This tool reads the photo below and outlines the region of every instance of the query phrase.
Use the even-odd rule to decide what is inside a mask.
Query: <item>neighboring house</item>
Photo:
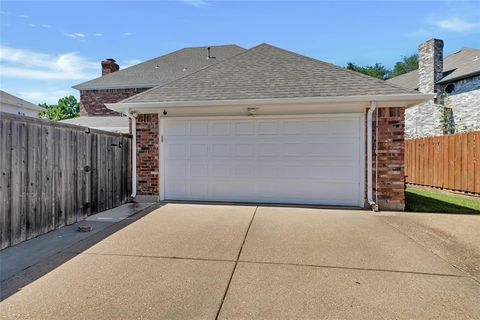
[[[116,115],[118,116],[81,116],[65,120],[61,120],[61,122],[76,125],[87,127],[95,129],[113,132],[122,133],[129,133],[129,122],[128,117],[124,116]]]
[[[138,200],[232,201],[238,202],[312,204],[364,207],[404,210],[404,109],[432,99],[435,95],[420,93],[266,44],[262,44],[247,50],[231,46],[236,52],[216,61],[190,72],[190,59],[175,61],[175,54],[187,49],[177,51],[165,63],[173,77],[153,83],[149,79],[140,90],[144,91],[119,102],[105,104],[113,112],[125,112],[132,120],[133,147],[132,188]],[[102,110],[101,98],[110,92],[118,100],[120,87],[137,88],[144,77],[138,73],[132,81],[127,77],[115,80],[116,89],[101,78],[81,85],[83,110],[95,113]],[[149,76],[154,73],[151,66],[143,71]],[[113,78],[119,71],[103,78]],[[145,87],[154,85],[152,89],[145,91]],[[91,99],[100,102],[90,104]]]
[[[246,50],[236,45],[185,48],[121,70],[114,59],[107,59],[101,62],[103,76],[72,87],[80,91],[80,117],[63,121],[71,123],[109,131],[128,132],[128,121],[126,117],[121,118],[121,113],[113,111],[105,107],[105,103],[114,103],[149,89],[172,81],[195,72],[203,68],[220,62]]]
[[[38,113],[45,110],[39,106],[17,97],[8,93],[4,91],[0,90],[0,112],[3,112],[32,117],[38,117]]]
[[[444,58],[443,53],[443,40],[431,39],[421,44],[418,49],[419,61],[419,69],[387,80],[388,83],[398,85],[411,90],[417,90],[423,93],[437,93],[437,98],[415,107],[407,110],[405,116],[406,138],[415,138],[476,130],[480,130],[480,49],[464,48]]]

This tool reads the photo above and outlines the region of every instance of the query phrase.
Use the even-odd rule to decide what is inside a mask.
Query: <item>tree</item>
[[[79,114],[79,105],[75,97],[71,96],[72,95],[59,99],[57,105],[49,105],[46,103],[39,104],[39,106],[45,108],[46,110],[39,113],[39,118],[46,118],[50,120],[57,121],[77,117]]]
[[[370,65],[364,66],[359,66],[354,63],[350,62],[348,62],[346,67],[347,69],[362,73],[379,79],[385,79],[388,75],[390,71],[380,63],[376,63],[375,65],[371,66]]]
[[[413,54],[409,56],[403,56],[401,61],[395,63],[393,70],[389,73],[389,78],[401,75],[418,69],[419,65],[418,58],[418,54]]]
[[[413,54],[409,56],[403,56],[401,61],[396,62],[393,69],[391,70],[378,63],[372,66],[369,65],[365,66],[359,66],[352,62],[348,62],[346,67],[347,69],[362,73],[379,79],[385,80],[389,78],[395,77],[408,72],[418,69],[418,54]]]

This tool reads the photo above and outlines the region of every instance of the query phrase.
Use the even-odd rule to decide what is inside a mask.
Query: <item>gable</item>
[[[251,99],[271,99],[370,95],[410,94],[414,92],[356,72],[265,44],[261,44],[240,54],[164,85],[159,86],[122,101],[124,103],[153,102],[200,101]]]

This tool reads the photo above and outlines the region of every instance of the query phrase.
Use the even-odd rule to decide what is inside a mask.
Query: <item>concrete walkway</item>
[[[373,214],[366,211],[244,206],[177,204],[167,204],[87,246],[74,246],[57,254],[51,261],[64,261],[49,272],[0,303],[0,315],[7,319],[287,319],[480,319],[480,283],[466,270],[454,266],[450,261],[402,230],[392,220],[405,214]],[[480,223],[474,219],[468,223]]]
[[[102,232],[121,221],[127,219],[131,216],[153,205],[153,203],[130,203],[90,216],[86,220],[55,230],[19,244],[0,251],[0,283],[14,276],[20,272],[33,266],[54,255],[59,252],[65,251],[66,249],[95,235]],[[93,228],[90,232],[78,232],[79,226],[89,226]]]

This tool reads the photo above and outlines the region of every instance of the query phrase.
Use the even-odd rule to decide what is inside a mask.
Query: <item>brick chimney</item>
[[[444,41],[437,39],[431,39],[424,42],[418,47],[419,65],[419,91],[422,93],[434,93],[436,89],[435,83],[443,77],[443,51]]]
[[[118,71],[120,69],[119,66],[114,59],[110,59],[110,58],[101,62],[102,68],[102,76]]]

